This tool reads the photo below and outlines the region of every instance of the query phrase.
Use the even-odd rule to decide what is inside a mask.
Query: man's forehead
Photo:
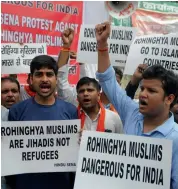
[[[36,73],[37,72],[47,73],[48,72],[54,72],[54,70],[53,69],[44,68],[37,70],[37,68],[34,72]]]
[[[10,80],[6,80],[1,83],[1,88],[4,87],[2,88],[7,88],[8,87],[9,88],[10,87],[14,88],[18,88],[18,85],[14,82],[8,81]]]
[[[161,81],[157,79],[144,79],[140,82],[140,86],[144,86],[155,87],[161,87],[161,89],[163,85]]]
[[[79,87],[81,88],[95,88],[94,84],[92,83],[86,83],[88,84],[84,84]]]

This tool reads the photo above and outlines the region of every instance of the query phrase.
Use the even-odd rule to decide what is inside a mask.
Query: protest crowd
[[[49,55],[43,54],[34,56],[30,64],[30,73],[28,73],[27,84],[22,86],[19,82],[16,74],[11,74],[1,77],[1,124],[11,122],[15,124],[16,121],[20,125],[29,121],[55,121],[70,120],[68,121],[76,120],[80,120],[80,128],[74,127],[62,129],[57,126],[55,132],[77,133],[77,144],[79,148],[82,142],[83,132],[86,131],[101,133],[105,133],[112,138],[119,136],[131,136],[144,137],[150,141],[153,139],[165,139],[172,142],[170,171],[169,172],[170,178],[166,178],[170,184],[170,189],[178,189],[178,75],[171,70],[165,69],[163,65],[157,64],[152,66],[142,63],[136,66],[131,78],[126,87],[122,87],[123,71],[117,66],[112,66],[112,60],[109,54],[111,46],[108,41],[112,31],[110,22],[104,22],[95,26],[96,56],[97,61],[92,65],[97,75],[92,76],[85,70],[86,62],[79,62],[80,70],[80,78],[76,85],[70,85],[68,78],[68,69],[70,59],[77,59],[78,53],[71,52],[71,47],[76,34],[73,28],[68,28],[63,31],[61,35],[62,39],[62,45],[57,59]],[[21,174],[8,174],[1,177],[1,189],[78,189],[74,185],[76,177],[76,171],[44,171],[39,170],[38,172],[28,171]],[[43,154],[33,153],[30,152],[23,155],[23,161],[29,162],[33,158],[35,159],[45,157],[47,161],[43,164],[44,168],[48,162],[47,158],[58,159],[61,155],[60,153],[49,151]],[[3,143],[3,136],[14,135],[20,135],[22,131],[17,129],[5,130],[1,130],[1,139]],[[165,179],[161,174],[155,183],[164,183]],[[49,143],[45,149],[50,150],[50,143],[52,147],[52,141],[48,141]],[[94,150],[92,144],[89,148],[89,141],[86,149]],[[140,90],[138,99],[135,99],[138,88]],[[40,131],[28,130],[29,133]],[[162,154],[157,158],[161,160]],[[40,150],[40,144],[39,143],[37,148]],[[38,167],[38,160],[35,165]],[[32,136],[30,140],[35,140]],[[145,149],[141,148],[140,152]],[[178,55],[176,59],[178,63]],[[5,149],[2,153],[6,153]],[[27,129],[22,132],[27,132]],[[96,144],[101,144],[101,141]],[[28,167],[29,171],[32,168]],[[28,144],[32,146],[35,144]]]

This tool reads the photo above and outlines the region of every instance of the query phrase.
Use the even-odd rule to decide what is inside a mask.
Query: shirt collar
[[[91,121],[95,121],[93,122],[97,121],[97,120],[99,117],[101,113],[101,107],[95,119]],[[86,116],[90,119],[91,119],[85,111],[81,108],[80,109],[81,114],[83,111],[85,115]]]
[[[105,108],[106,109],[110,109],[111,104],[110,103],[106,105],[103,104],[103,105]]]
[[[162,125],[158,126],[155,130],[151,131],[153,132],[157,131],[161,133],[166,137],[170,132],[174,126],[175,122],[174,121],[174,117],[172,113],[170,111],[170,116],[168,120],[167,118],[167,122],[166,120]]]
[[[151,135],[156,132],[158,132],[162,134],[162,135],[166,137],[170,132],[174,126],[175,122],[174,121],[174,117],[172,113],[170,111],[170,117],[161,125],[156,128],[150,132],[146,133],[142,133],[145,135]],[[142,116],[144,115],[140,116],[140,122],[142,119],[142,126],[143,124],[144,116]],[[143,130],[143,127],[142,128]]]

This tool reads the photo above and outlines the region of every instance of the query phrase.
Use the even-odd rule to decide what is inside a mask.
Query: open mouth
[[[84,99],[83,102],[86,103],[90,103],[92,101],[89,99]]]
[[[41,92],[45,93],[50,91],[51,86],[49,85],[51,84],[41,84],[40,86]]]
[[[139,104],[143,106],[147,106],[148,105],[146,101],[142,100],[139,100]]]
[[[14,104],[15,102],[15,100],[7,100],[7,102],[6,100],[7,104]]]

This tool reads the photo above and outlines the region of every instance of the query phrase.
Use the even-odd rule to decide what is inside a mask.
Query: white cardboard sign
[[[1,73],[4,74],[13,74],[26,73],[30,73],[30,65],[31,61],[35,56],[47,54],[47,49],[46,44],[36,43],[32,43],[22,44],[22,45],[18,43],[2,43],[1,46]]]
[[[171,33],[173,34],[162,35],[164,34],[154,35],[140,36],[135,38],[130,48],[130,49],[125,67],[124,74],[132,75],[136,69],[139,64],[147,64],[148,66],[152,66],[158,64],[162,65],[166,69],[174,71],[176,73],[178,73],[178,33]]]
[[[110,133],[105,133],[89,131],[84,131],[80,147],[79,157],[76,176],[74,189],[99,189],[97,188],[106,189],[110,188],[115,189],[161,189],[169,189],[170,187],[171,160],[172,156],[172,141],[164,139],[159,139],[127,135],[123,135]]]
[[[76,170],[76,165],[78,157],[79,143],[78,145],[79,138],[80,120],[64,120],[60,121],[23,121],[1,122],[1,159],[2,163],[1,172],[2,176],[9,175],[25,173],[52,172],[71,172]]]
[[[130,46],[136,34],[136,29],[132,27],[120,27],[112,26],[111,29],[111,34],[109,39],[108,40],[108,46],[111,63],[113,65],[117,66],[121,66],[123,67],[125,65]],[[95,26],[91,25],[82,25],[80,31],[80,32],[77,55],[77,61],[81,63],[94,64],[98,64],[97,45],[95,33]]]

